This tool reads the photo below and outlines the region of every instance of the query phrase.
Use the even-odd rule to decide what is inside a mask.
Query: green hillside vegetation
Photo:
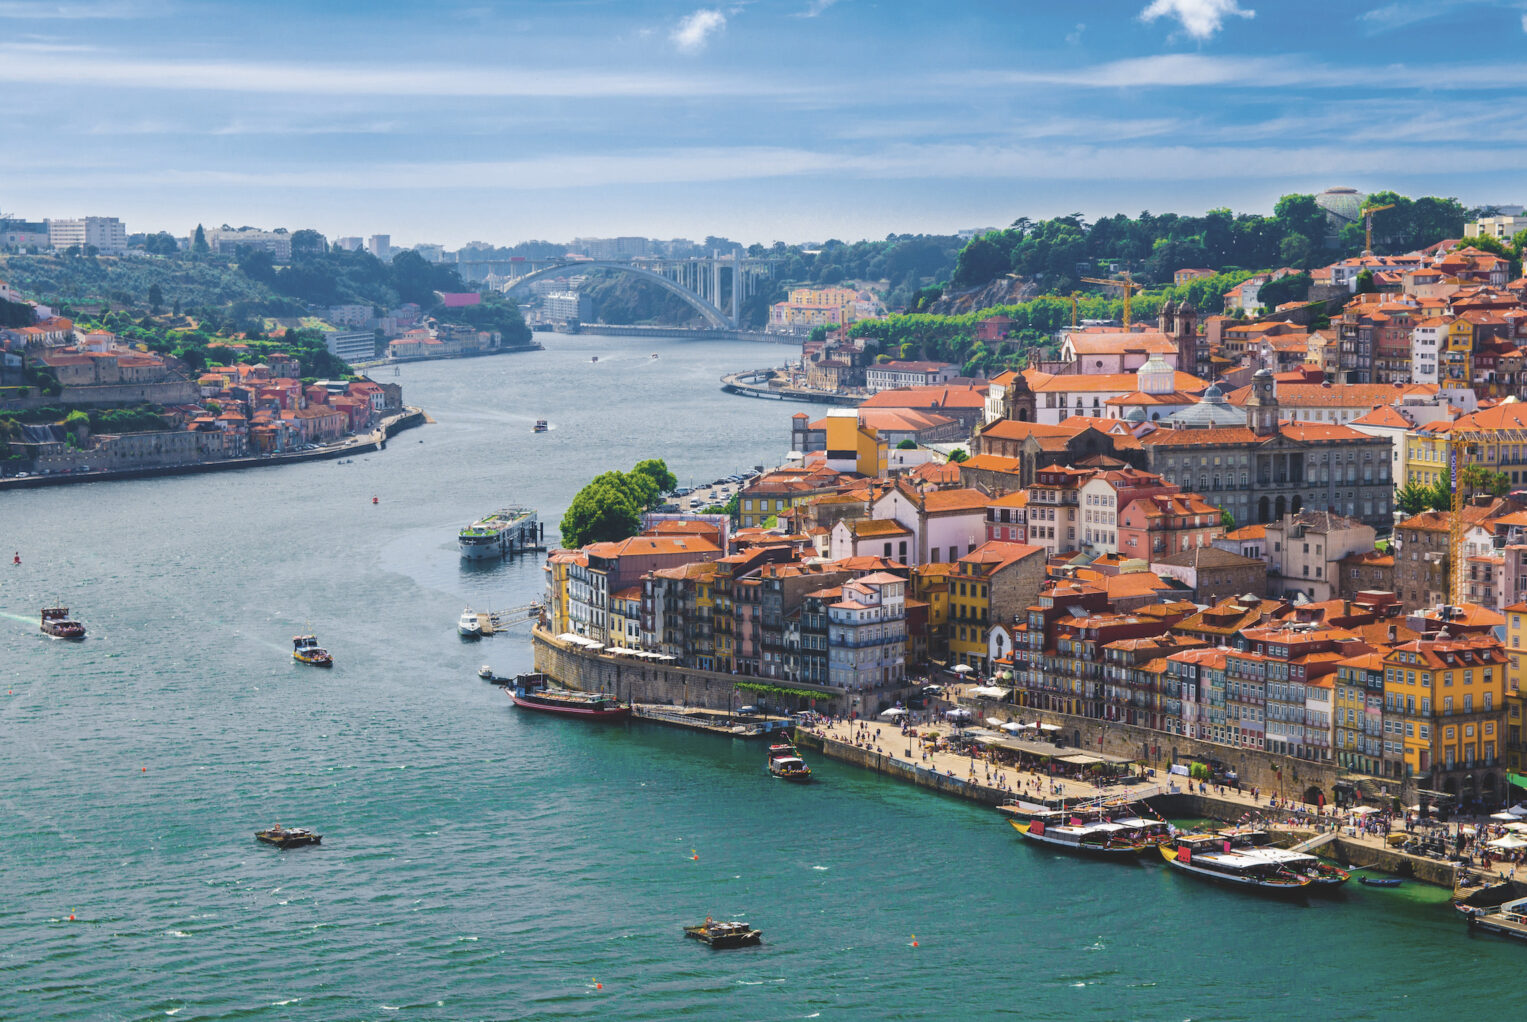
[[[1053,334],[1071,324],[1071,302],[1043,297],[1014,305],[994,307],[963,315],[903,314],[855,323],[849,336],[873,340],[879,353],[901,359],[945,361],[960,364],[964,375],[989,375],[1022,365],[1029,359],[1059,357]],[[1184,285],[1163,288],[1134,297],[1130,306],[1134,320],[1154,320],[1165,301],[1188,302],[1200,311],[1221,312],[1224,293],[1251,275],[1241,270],[1193,280]],[[1123,312],[1122,299],[1094,296],[1078,298],[1078,319],[1120,320]],[[975,339],[981,322],[1001,315],[1011,319],[1006,340],[987,342]]]

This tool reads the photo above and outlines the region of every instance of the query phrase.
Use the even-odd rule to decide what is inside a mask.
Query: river
[[[781,459],[795,406],[726,396],[717,389],[722,372],[776,360],[780,352],[746,344],[545,335],[546,352],[403,366],[397,382],[436,420],[347,465],[323,462],[218,474],[47,488],[0,496],[0,544],[24,558],[0,577],[0,1019],[421,1019],[922,1018],[1273,1019],[1338,1014],[1345,1019],[1435,1018],[1463,990],[1488,1012],[1520,963],[1521,948],[1468,935],[1435,889],[1350,890],[1339,900],[1287,905],[1214,888],[1158,866],[1082,862],[1026,846],[996,814],[826,761],[806,787],[771,781],[758,746],[636,724],[599,727],[523,714],[474,674],[480,663],[511,674],[531,662],[524,629],[473,643],[454,634],[462,606],[508,608],[539,597],[542,571],[536,558],[470,571],[458,562],[455,531],[507,502],[538,507],[551,535],[572,493],[593,474],[659,455],[688,484]],[[766,933],[763,947],[719,953],[680,938],[680,927],[708,916],[746,918]],[[276,821],[322,830],[323,847],[282,853],[255,844],[251,831]],[[91,631],[78,645],[39,636],[36,609],[66,602]],[[331,672],[293,665],[289,636],[311,628],[336,655]]]

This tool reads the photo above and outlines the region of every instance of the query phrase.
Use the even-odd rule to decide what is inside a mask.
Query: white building
[[[1514,237],[1516,233],[1527,229],[1527,217],[1517,216],[1484,217],[1477,221],[1466,223],[1464,229],[1464,236],[1468,238],[1484,236],[1500,240],[1508,240]]]
[[[951,363],[892,361],[866,367],[866,390],[872,394],[885,390],[909,387],[934,386],[945,383],[959,375],[960,367]]]
[[[896,685],[903,680],[906,639],[905,610],[905,579],[885,572],[875,572],[843,584],[841,599],[828,605],[828,684],[851,691]]]
[[[1436,384],[1440,383],[1438,368],[1440,349],[1446,341],[1449,326],[1453,320],[1449,317],[1433,317],[1421,321],[1413,328],[1411,336],[1412,359],[1411,364],[1411,383]]]
[[[265,231],[252,228],[204,228],[204,236],[212,252],[225,255],[237,255],[240,249],[268,252],[276,262],[289,262],[291,255],[291,245],[290,234],[284,231]]]
[[[576,291],[549,292],[542,300],[542,312],[545,319],[559,322],[587,322],[593,320],[593,307],[591,297]]]
[[[127,243],[127,233],[124,225],[117,217],[86,217],[82,218],[46,221],[50,248],[61,250],[76,246],[93,246],[101,253],[112,253],[125,251]]]
[[[363,246],[363,239],[355,236],[338,237],[334,243],[334,247],[347,251],[355,252],[361,250]]]
[[[977,489],[946,489],[920,493],[903,483],[899,484],[875,501],[871,508],[870,519],[897,522],[909,532],[907,557],[892,556],[910,566],[922,564],[956,561],[985,541],[986,509],[991,497]],[[903,538],[899,533],[893,540],[898,551]]]
[[[376,359],[376,334],[371,330],[354,330],[352,331],[329,331],[324,334],[327,349],[332,355],[351,363]]]
[[[390,241],[390,235],[377,234],[370,237],[366,244],[368,252],[378,259],[384,262],[390,261],[392,254],[392,249]]]

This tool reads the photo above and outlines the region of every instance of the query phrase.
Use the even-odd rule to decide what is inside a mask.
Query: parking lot
[[[757,475],[757,471],[750,471],[690,487],[681,487],[670,496],[669,500],[678,510],[686,512],[698,512],[715,505],[724,506]]]

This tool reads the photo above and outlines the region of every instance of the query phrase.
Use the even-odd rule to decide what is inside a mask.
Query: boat
[[[538,433],[542,433],[548,431],[549,427],[548,420],[542,419],[537,419],[533,427],[533,432]]]
[[[333,663],[332,658],[326,649],[319,646],[316,636],[310,634],[293,636],[293,659],[300,663],[324,667],[332,667]]]
[[[1315,856],[1291,850],[1267,846],[1247,849],[1242,853],[1277,863],[1290,872],[1308,878],[1312,889],[1329,891],[1347,883],[1351,874],[1335,865],[1321,860]]]
[[[1402,884],[1402,880],[1396,877],[1384,878],[1371,878],[1366,876],[1358,877],[1360,884],[1371,887],[1386,888],[1399,888]]]
[[[40,618],[40,630],[51,637],[75,640],[83,640],[86,635],[86,630],[82,623],[69,618],[69,608],[65,607],[42,608]]]
[[[1303,894],[1312,882],[1308,877],[1290,872],[1282,864],[1263,857],[1232,850],[1224,837],[1215,833],[1181,836],[1176,842],[1157,846],[1162,857],[1171,867],[1229,885],[1278,894]]]
[[[1493,907],[1471,908],[1457,906],[1466,917],[1470,928],[1520,940],[1527,940],[1527,898],[1520,898]]]
[[[701,941],[716,949],[732,948],[755,944],[761,941],[761,931],[751,928],[748,924],[738,921],[717,922],[708,917],[702,925],[684,927],[684,932],[686,937]]]
[[[591,363],[596,363],[600,360],[597,355],[593,355],[590,360]]]
[[[652,353],[650,357],[653,361],[659,359],[659,353]]]
[[[525,549],[537,540],[537,515],[535,511],[523,508],[511,507],[498,510],[462,529],[457,538],[462,559],[481,560],[503,557],[517,550]]]
[[[458,632],[462,637],[471,638],[481,638],[483,633],[480,617],[476,612],[469,608],[464,609],[458,621]]]
[[[630,718],[631,707],[604,693],[589,693],[551,687],[533,677],[519,676],[511,689],[505,689],[518,707],[563,715],[608,720]]]
[[[1033,841],[1084,853],[1114,858],[1124,858],[1137,856],[1151,845],[1130,835],[1130,828],[1110,821],[1100,820],[1091,823],[1072,816],[1069,822],[1060,822],[1065,818],[1058,814],[1046,814],[1026,820],[1010,820],[1011,825],[1024,837]]]
[[[255,832],[255,836],[258,841],[283,849],[321,844],[322,836],[306,828],[284,828],[277,822],[273,827]]]
[[[781,779],[798,783],[805,783],[811,780],[812,773],[808,765],[799,756],[789,755],[771,756],[768,765],[768,770],[771,775]]]
[[[793,744],[787,743],[771,745],[769,751],[771,758],[778,756],[793,756],[797,755],[797,750]]]

